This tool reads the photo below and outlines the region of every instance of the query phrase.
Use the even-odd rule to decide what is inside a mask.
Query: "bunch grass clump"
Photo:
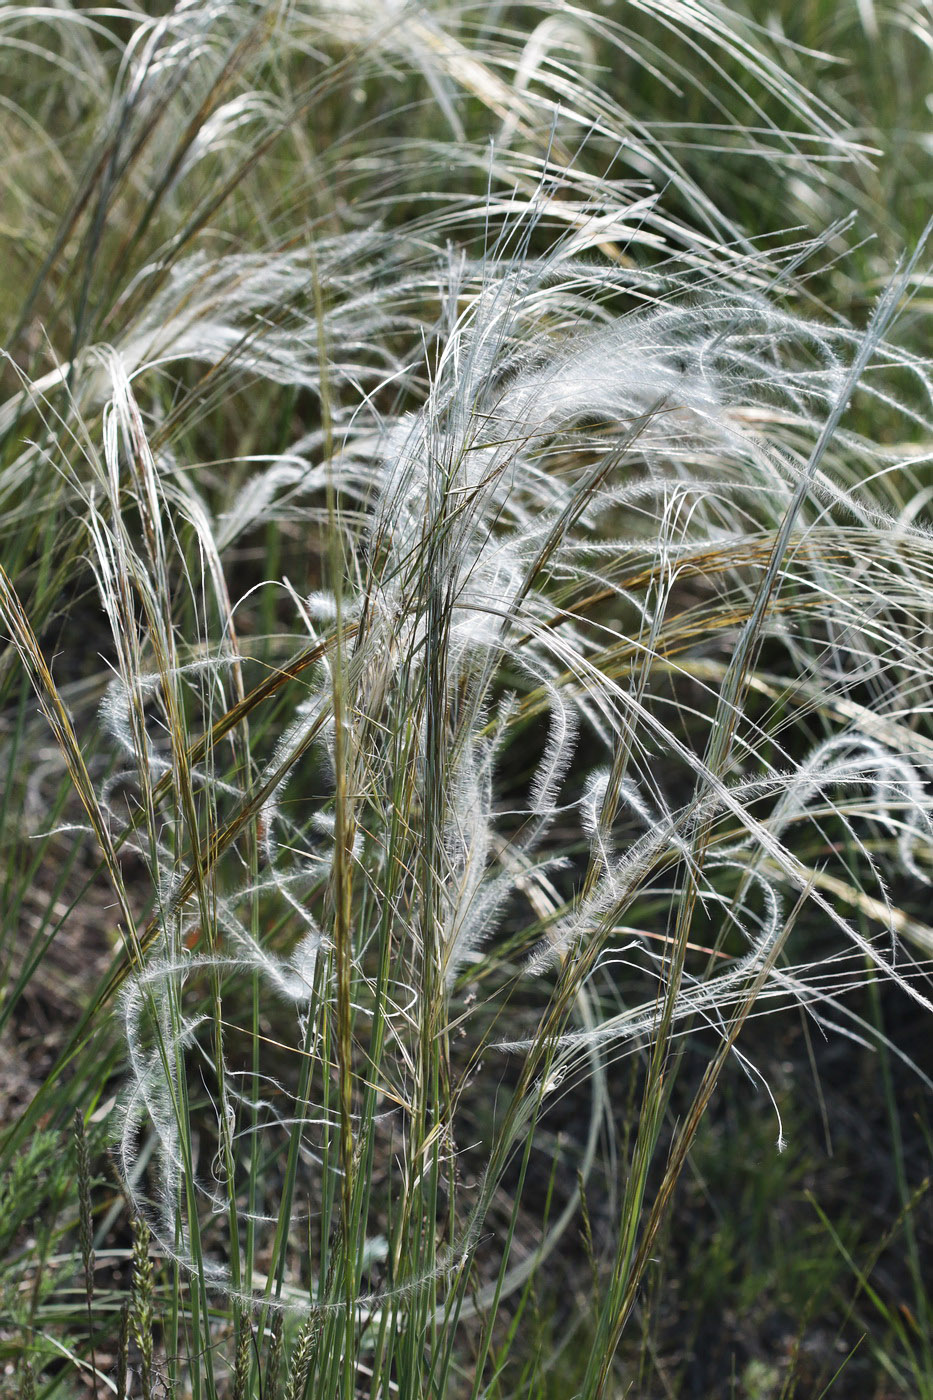
[[[27,71],[13,114],[11,215],[24,272],[0,286],[7,384],[0,410],[4,734],[8,779],[2,836],[10,895],[25,900],[25,833],[62,869],[63,914],[51,898],[27,948],[6,949],[6,1023],[75,923],[96,965],[6,1141],[12,1155],[40,1128],[90,1106],[110,1125],[113,1164],[134,1219],[117,1389],[203,1396],[498,1396],[543,1266],[582,1231],[598,1298],[572,1393],[607,1396],[673,1196],[720,1078],[732,1062],[769,1088],[741,1037],[750,1018],[796,1006],[820,1032],[871,1039],[856,991],[883,981],[927,1013],[933,933],[916,896],[933,875],[929,713],[931,367],[898,325],[923,277],[924,229],[856,324],[834,300],[856,219],[786,232],[770,216],[803,180],[831,196],[871,165],[864,143],[790,71],[797,57],[731,12],[706,4],[466,8],[185,0],[165,7],[0,6],[0,63]],[[93,1276],[108,1230],[95,1236],[83,1115],[79,1231],[88,1316],[78,1352],[97,1377],[106,1345]],[[759,229],[744,228],[701,182],[711,142],[726,166],[756,158],[767,200]],[[709,1058],[671,1126],[686,1044],[698,1042]],[[681,85],[691,114],[677,129],[645,112]],[[621,1115],[614,1089],[620,1060],[633,1065],[631,1107]],[[105,877],[112,890],[100,928],[80,925]],[[593,1223],[596,1182],[613,1208]]]

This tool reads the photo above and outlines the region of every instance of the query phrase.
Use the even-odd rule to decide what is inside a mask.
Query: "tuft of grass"
[[[0,5],[0,66],[10,127],[0,411],[0,877],[4,891],[0,1031],[23,1060],[4,1136],[0,1345],[18,1361],[21,1390],[191,1396],[191,1400],[573,1395],[583,1400],[685,1385],[689,1359],[669,1360],[658,1256],[747,1294],[760,1263],[734,1278],[722,1250],[745,1235],[740,1214],[703,1231],[705,1260],[677,1250],[678,1211],[765,1130],[736,1132],[710,1164],[717,1110],[736,1081],[762,1089],[773,1155],[735,1204],[784,1199],[807,1171],[779,1164],[797,1114],[782,1101],[809,1086],[814,1036],[877,1049],[912,1304],[896,1302],[857,1260],[846,1215],[795,1236],[785,1299],[801,1353],[846,1260],[882,1328],[862,1351],[902,1394],[930,1389],[916,1173],[898,1098],[930,1080],[878,1006],[894,996],[906,1029],[930,1012],[930,879],[931,367],[925,351],[927,225],[911,201],[886,158],[896,118],[875,77],[882,23],[896,68],[929,26],[906,7],[857,7],[863,34],[851,79],[821,49],[849,21],[815,0],[766,29],[737,5],[620,0],[606,6],[184,0],[157,6]],[[709,1384],[747,1394],[793,1393],[796,1377],[762,1343],[719,1359]],[[764,1013],[808,1027],[788,1070],[772,1056]],[[112,1172],[90,1195],[96,1132],[108,1134]],[[54,1156],[72,1124],[78,1172],[68,1184]],[[695,1348],[713,1307],[704,1299],[683,1330]],[[547,1287],[561,1270],[583,1320]]]

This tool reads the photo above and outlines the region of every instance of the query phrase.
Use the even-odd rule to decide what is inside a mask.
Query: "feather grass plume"
[[[782,67],[767,36],[708,4],[624,4],[624,21],[594,8],[519,6],[509,29],[484,8],[186,0],[162,15],[0,5],[0,64],[20,52],[33,96],[50,68],[82,75],[62,101],[87,153],[48,208],[24,174],[11,219],[39,247],[6,340],[0,526],[12,552],[0,575],[0,615],[17,665],[37,695],[85,814],[55,828],[100,849],[119,901],[121,948],[55,1069],[65,1068],[101,1023],[118,1022],[126,1063],[114,1150],[138,1223],[130,1319],[149,1396],[158,1323],[148,1230],[174,1272],[165,1348],[171,1383],[213,1400],[218,1308],[237,1319],[234,1394],[250,1392],[252,1334],[271,1338],[266,1383],[291,1397],[451,1393],[464,1330],[477,1342],[479,1395],[499,1304],[525,1288],[581,1211],[591,1255],[590,1181],[612,1121],[608,1073],[619,1056],[641,1057],[641,1093],[622,1163],[619,1222],[580,1396],[599,1397],[700,1119],[730,1058],[750,1016],[798,1005],[815,1025],[860,1037],[851,991],[884,976],[927,1011],[933,932],[898,893],[933,874],[927,641],[933,549],[916,471],[928,463],[933,382],[928,361],[898,341],[896,318],[918,281],[923,242],[881,290],[861,328],[819,303],[852,220],[814,236],[742,229],[696,179],[708,143],[725,165],[766,154],[778,193],[867,159],[831,110]],[[587,1100],[573,1162],[533,1251],[516,1248],[524,1186],[554,1105],[572,1088]],[[106,663],[78,693],[55,680],[42,647],[68,590],[95,612],[89,627]],[[603,74],[616,63],[715,103],[721,121],[669,130],[633,103],[624,109]],[[713,1039],[711,1063],[662,1164],[676,1045],[690,1034]],[[16,167],[53,142],[24,102],[14,105]]]

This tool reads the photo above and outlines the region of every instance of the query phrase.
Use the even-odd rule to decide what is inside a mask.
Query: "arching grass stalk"
[[[15,910],[30,910],[23,832],[62,865],[25,963],[7,938],[10,996],[0,1026],[17,1026],[58,946],[86,950],[51,1060],[0,1147],[6,1164],[39,1126],[106,1118],[138,1231],[137,1332],[149,1388],[243,1400],[266,1381],[269,1394],[503,1400],[519,1376],[542,1388],[547,1364],[516,1362],[552,1268],[597,1279],[598,1305],[566,1386],[588,1400],[614,1390],[636,1298],[700,1124],[728,1064],[759,1074],[738,1043],[754,1016],[795,1005],[822,1027],[859,1037],[857,989],[881,980],[926,1012],[932,932],[915,893],[931,875],[928,634],[933,556],[927,513],[932,374],[916,343],[922,238],[901,272],[886,267],[867,328],[845,281],[864,253],[845,250],[870,156],[801,73],[816,58],[715,6],[643,3],[510,8],[193,0],[160,13],[0,5],[0,71],[18,56],[25,96],[11,100],[12,229],[24,276],[0,284],[9,384],[0,403],[0,611],[9,643],[0,658],[4,771],[0,858]],[[780,233],[804,188],[821,204],[819,227]],[[629,1111],[614,1088],[626,1056],[640,1074]],[[80,1358],[105,1335],[70,1314]],[[708,1063],[691,1088],[687,1050],[703,1046]],[[585,1261],[572,1242],[587,1190]],[[102,869],[115,891],[94,915]],[[118,1282],[103,1307],[116,1328]]]

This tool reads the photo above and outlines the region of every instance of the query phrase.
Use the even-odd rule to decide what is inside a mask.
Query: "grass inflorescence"
[[[0,424],[0,685],[3,1094],[0,1339],[21,1393],[357,1400],[643,1395],[827,1393],[851,1374],[881,1394],[933,1395],[929,1302],[922,1267],[927,1076],[913,1036],[931,1009],[930,663],[933,370],[925,354],[927,229],[910,194],[921,138],[889,148],[893,126],[919,122],[906,88],[892,111],[879,64],[901,72],[933,34],[918,6],[854,6],[851,27],[817,0],[763,27],[739,6],[623,0],[585,6],[211,0],[90,7],[0,5],[0,57],[9,127]],[[877,1051],[870,1104],[882,1125],[891,1196],[874,1242],[839,1201],[820,1203],[794,1145],[815,1092],[820,1133],[859,1137],[833,1126],[838,1052],[860,1073]],[[719,1178],[732,1169],[751,1217],[786,1209],[795,1246],[772,1255],[781,1337],[706,1341],[763,1268]],[[71,1133],[75,1181],[58,1164]]]

